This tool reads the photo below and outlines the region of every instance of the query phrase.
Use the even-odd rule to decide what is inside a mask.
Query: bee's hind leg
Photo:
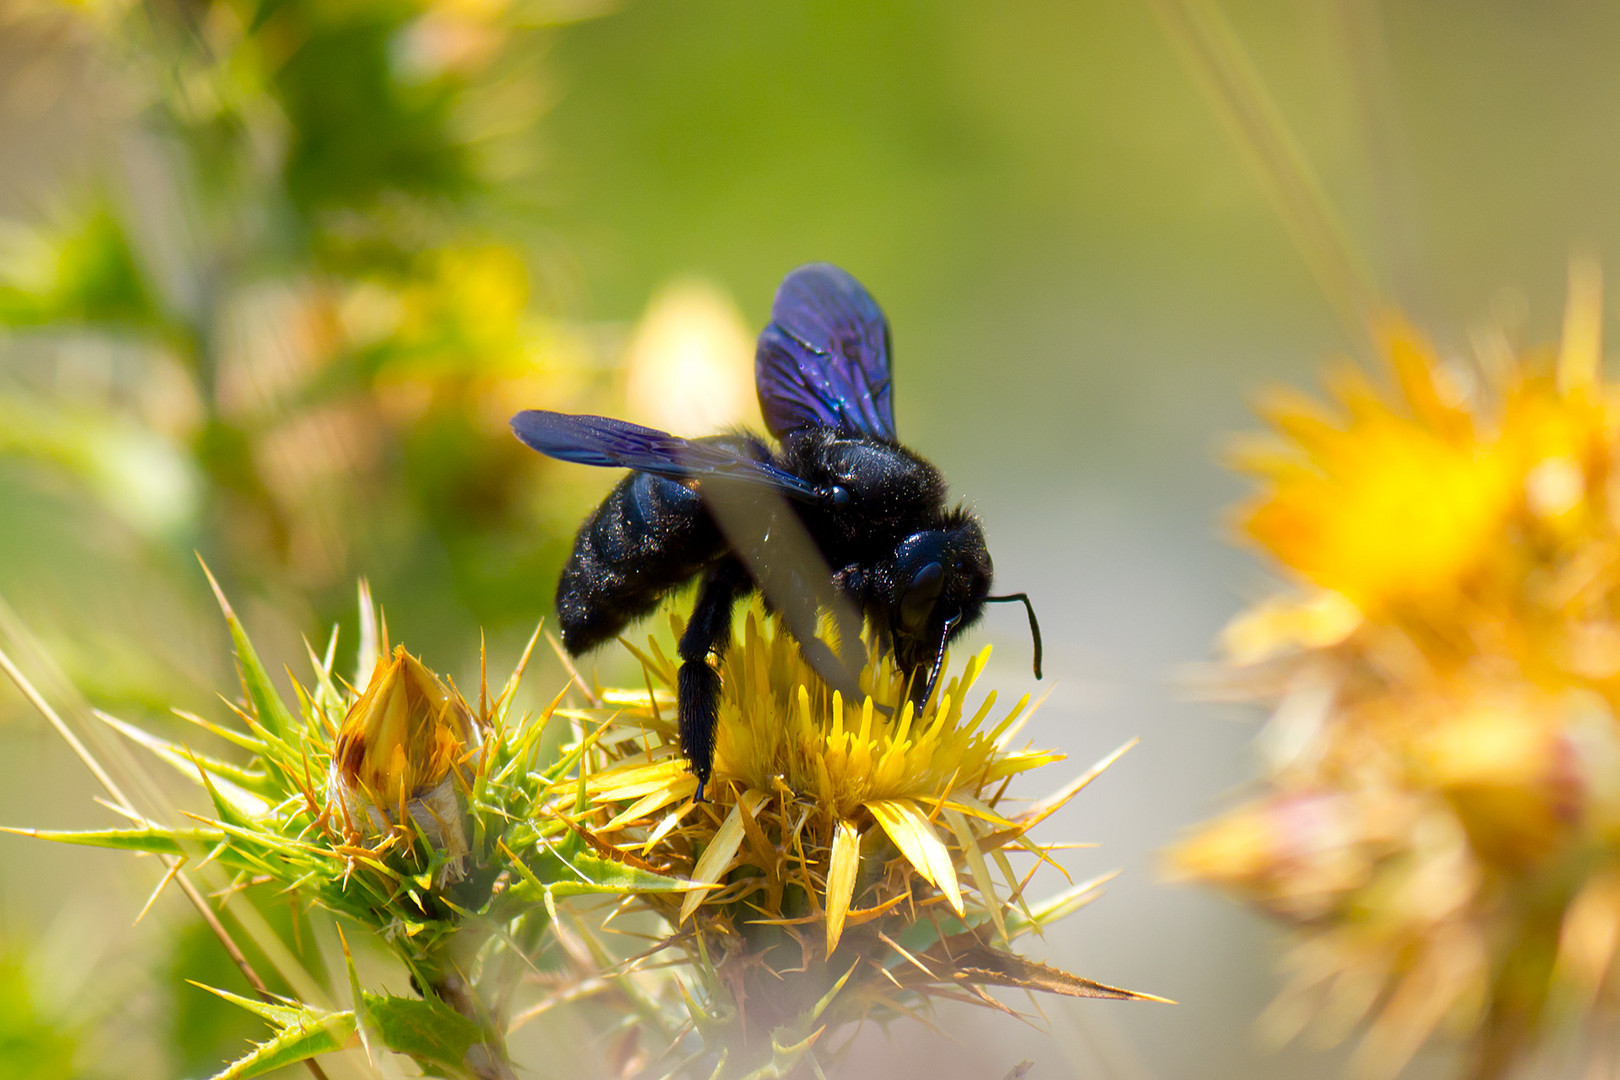
[[[729,643],[732,608],[738,597],[751,586],[741,563],[729,558],[706,573],[691,615],[677,647],[682,661],[678,674],[678,713],[680,745],[698,781],[696,801],[704,801],[703,790],[711,776],[718,719],[718,703],[721,687],[719,675],[707,660],[710,653],[722,654]]]

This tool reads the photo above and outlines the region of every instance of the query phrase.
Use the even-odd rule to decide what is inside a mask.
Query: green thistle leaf
[[[182,743],[162,738],[97,709],[94,715],[132,741],[144,747],[189,779],[196,780],[199,768],[209,773],[217,784],[223,781],[222,790],[241,789],[241,793],[259,797],[262,813],[262,801],[280,798],[283,794],[263,770],[246,767],[221,759],[198,753]],[[230,792],[235,801],[244,802],[240,793]]]
[[[272,737],[288,742],[292,740],[299,727],[292,713],[280,697],[249,639],[242,624],[205,564],[203,569],[226,619],[236,655],[243,688],[256,719]]]
[[[576,852],[566,857],[558,853],[548,852],[536,858],[534,868],[519,864],[522,879],[510,889],[511,898],[526,902],[537,902],[547,893],[556,898],[593,894],[678,892],[692,889],[691,882],[583,852]]]
[[[353,1011],[332,1012],[311,1006],[278,1005],[261,1002],[198,983],[193,984],[266,1019],[277,1029],[275,1035],[215,1075],[211,1080],[246,1080],[281,1067],[344,1048],[356,1034],[357,1026]]]
[[[478,1025],[435,997],[419,999],[361,992],[358,1002],[364,1025],[372,1036],[388,1049],[411,1057],[427,1074],[458,1078],[467,1075],[468,1051],[489,1039]]]
[[[72,831],[58,831],[0,826],[0,831],[56,842],[181,857],[193,855],[206,851],[224,841],[224,834],[219,830],[203,828],[189,829],[151,828]]]
[[[636,867],[620,862],[580,852],[568,860],[568,870],[577,876],[578,880],[562,880],[550,886],[554,895],[567,896],[592,893],[651,892],[684,891],[692,887],[688,881]]]

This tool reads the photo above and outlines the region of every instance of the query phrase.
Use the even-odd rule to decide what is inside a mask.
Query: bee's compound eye
[[[920,631],[926,624],[943,589],[943,568],[939,562],[930,562],[918,570],[905,590],[900,603],[900,621],[903,628],[913,633]]]
[[[849,505],[852,500],[852,496],[848,489],[840,485],[833,485],[830,491],[830,496],[832,501],[835,506],[842,507]]]

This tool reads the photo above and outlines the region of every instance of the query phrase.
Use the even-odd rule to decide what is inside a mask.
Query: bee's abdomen
[[[645,473],[628,473],[582,525],[570,557],[559,579],[556,601],[563,642],[570,652],[581,653],[619,634],[629,622],[651,611],[662,597],[723,553],[723,543],[697,492],[679,482]]]

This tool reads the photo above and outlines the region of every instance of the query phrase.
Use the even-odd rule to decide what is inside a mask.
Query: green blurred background
[[[165,0],[68,6],[0,0],[0,640],[56,700],[159,721],[171,704],[217,716],[231,675],[224,633],[192,552],[208,560],[268,653],[290,665],[351,611],[355,577],[369,576],[396,637],[467,684],[483,627],[500,670],[547,608],[571,530],[612,477],[527,456],[505,432],[505,417],[524,405],[611,412],[690,431],[747,417],[747,351],[782,273],[805,260],[838,261],[869,285],[894,324],[900,430],[984,517],[1001,584],[1037,597],[1054,693],[1028,732],[1085,765],[1134,734],[1144,743],[1051,824],[1048,836],[1101,842],[1068,860],[1077,875],[1124,867],[1110,894],[1039,949],[1071,971],[1179,999],[1175,1008],[1048,1001],[1040,1025],[946,1007],[937,1020],[958,1044],[916,1026],[864,1033],[850,1075],[999,1077],[1024,1058],[1038,1077],[1311,1077],[1332,1060],[1302,1048],[1267,1054],[1251,1031],[1274,986],[1269,930],[1218,900],[1155,883],[1155,851],[1243,784],[1252,727],[1192,699],[1184,673],[1263,578],[1221,526],[1242,485],[1219,466],[1223,436],[1247,426],[1253,391],[1277,379],[1308,385],[1322,360],[1363,349],[1308,271],[1259,175],[1142,0],[1067,3],[593,3],[589,0]],[[1310,4],[1232,0],[1221,7],[1383,291],[1455,350],[1483,320],[1515,322],[1532,341],[1557,327],[1572,252],[1619,266],[1620,7],[1576,0]],[[166,899],[130,928],[159,871],[114,855],[0,837],[0,1076],[205,1076],[255,1029],[183,983],[234,977],[182,905]],[[109,823],[91,779],[9,684],[0,685],[0,823],[67,826]],[[1011,690],[1029,683],[1021,616],[999,612],[976,635],[999,644],[992,682]],[[590,1076],[587,1039],[566,1060]]]

